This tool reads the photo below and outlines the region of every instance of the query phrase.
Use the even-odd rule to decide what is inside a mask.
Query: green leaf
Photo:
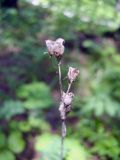
[[[37,108],[42,109],[49,108],[53,103],[51,96],[50,89],[45,83],[39,82],[41,83],[37,82],[32,82],[34,83],[24,85],[21,87],[20,88],[17,93],[17,94],[19,98],[24,99],[24,104],[25,108],[30,109],[39,109]]]
[[[14,132],[10,134],[8,138],[8,145],[9,149],[15,153],[19,153],[23,151],[25,146],[25,142],[24,141],[21,133],[17,132]]]
[[[1,151],[0,152],[0,160],[15,160],[16,159],[13,153],[7,150],[3,150]]]
[[[51,160],[52,160],[54,156],[54,160],[58,160],[60,156],[60,149],[61,141],[60,137],[56,135],[45,134],[37,137],[35,147],[37,151],[42,153],[42,158],[43,158],[42,160],[45,158]],[[83,160],[87,160],[87,155],[84,149],[79,143],[77,140],[71,139],[66,139],[65,142],[64,152],[64,156],[66,156],[66,160],[71,160],[76,159]],[[55,146],[54,148],[52,147]]]
[[[1,109],[0,107],[0,118],[4,118],[2,119],[6,118],[4,119],[9,119],[15,115],[21,114],[25,112],[25,109],[23,107],[23,103],[19,101],[7,100],[9,101],[5,101],[2,107]]]
[[[1,131],[0,134],[0,148],[3,148],[5,146],[6,142],[6,137]]]

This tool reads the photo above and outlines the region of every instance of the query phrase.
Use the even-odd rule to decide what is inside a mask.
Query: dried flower
[[[73,100],[74,94],[71,92],[67,93],[63,92],[62,97],[62,102],[67,106],[71,104],[72,102],[72,98]]]
[[[69,67],[68,74],[68,78],[71,83],[75,80],[79,73],[79,70],[75,68],[71,67]]]
[[[54,55],[53,49],[54,43],[54,41],[50,40],[46,40],[46,45],[50,56]]]
[[[61,101],[60,105],[59,110],[61,114],[61,119],[64,120],[66,119],[66,114],[71,111],[71,105],[74,95],[72,92],[67,93],[63,92]]]
[[[54,55],[58,60],[61,59],[62,56],[64,52],[64,47],[63,42],[64,44],[64,39],[60,38],[59,37],[56,41],[48,40],[46,40],[46,45],[50,56]]]
[[[63,102],[61,102],[59,108],[61,120],[65,120],[66,119],[66,115],[65,106]]]

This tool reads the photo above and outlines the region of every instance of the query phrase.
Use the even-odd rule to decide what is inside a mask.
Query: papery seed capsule
[[[71,67],[69,67],[68,74],[68,79],[71,83],[72,82],[75,80],[79,73],[79,70],[75,68]]]
[[[54,55],[57,59],[58,60],[60,60],[64,52],[64,47],[63,42],[64,44],[64,39],[60,38],[59,37],[56,41],[48,40],[46,40],[46,45],[50,56]]]

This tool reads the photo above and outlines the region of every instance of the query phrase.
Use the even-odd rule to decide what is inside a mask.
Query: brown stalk
[[[64,141],[66,134],[66,125],[65,120],[62,120],[61,129],[61,147],[60,160],[64,160]],[[62,83],[61,68],[61,61],[59,61],[58,64],[58,74],[59,80],[60,94],[60,99],[62,102],[62,95],[63,91],[62,87]],[[72,83],[71,81],[68,85],[68,88],[66,93],[69,93]]]

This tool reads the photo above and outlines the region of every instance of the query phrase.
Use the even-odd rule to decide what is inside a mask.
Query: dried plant
[[[63,44],[64,44],[64,39],[60,38],[59,37],[56,41],[48,40],[46,40],[46,44],[49,55],[52,57],[52,56],[56,57],[58,64],[58,74],[59,78],[60,94],[60,104],[59,108],[61,120],[62,121],[61,134],[61,149],[60,160],[63,160],[64,158],[63,152],[64,150],[64,139],[66,135],[66,125],[65,120],[66,122],[67,115],[71,110],[71,105],[73,100],[74,94],[71,92],[70,91],[72,83],[74,82],[79,73],[79,70],[75,68],[71,67],[69,67],[68,74],[67,73],[68,83],[68,87],[66,92],[63,91],[62,83],[61,66],[61,61],[64,51],[65,48]]]

